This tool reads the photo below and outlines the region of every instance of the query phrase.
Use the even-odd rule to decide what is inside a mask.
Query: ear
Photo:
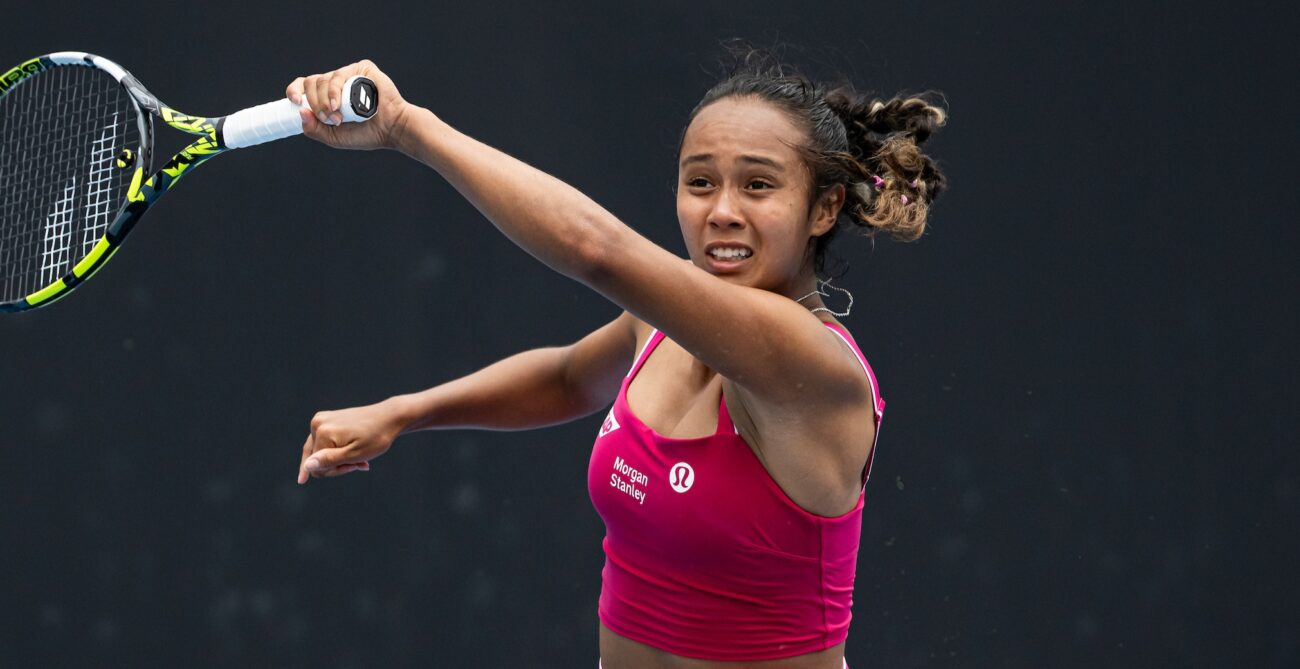
[[[812,224],[810,232],[812,236],[817,237],[822,235],[832,229],[845,200],[846,192],[843,184],[836,184],[819,198],[812,211]]]

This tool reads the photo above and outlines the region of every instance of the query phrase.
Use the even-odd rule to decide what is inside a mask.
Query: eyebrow
[[[754,155],[744,154],[739,157],[741,161],[749,163],[758,164],[768,166],[778,171],[785,171],[783,167],[775,161],[769,158]],[[681,165],[683,167],[695,163],[711,161],[715,157],[711,154],[695,154],[682,160]]]

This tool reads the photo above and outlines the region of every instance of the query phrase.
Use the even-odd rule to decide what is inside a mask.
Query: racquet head
[[[152,120],[120,82],[121,75],[82,59],[67,58],[61,63],[47,56],[25,62],[0,76],[0,214],[0,311],[27,308],[41,303],[42,293],[66,278],[82,279],[102,261],[101,255],[110,250],[100,243],[126,203],[132,181],[149,169],[152,141]]]
[[[103,57],[80,52],[58,52],[27,61],[0,76],[0,265],[0,313],[25,310],[50,304],[81,284],[106,262],[152,203],[196,166],[226,151],[302,134],[300,107],[286,98],[250,107],[220,118],[186,115],[162,103],[120,66]],[[353,77],[345,81],[341,114],[346,122],[363,122],[374,115],[378,107],[377,87],[366,77]],[[197,138],[151,174],[154,119]]]

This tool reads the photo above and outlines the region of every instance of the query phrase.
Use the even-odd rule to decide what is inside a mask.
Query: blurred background
[[[1297,561],[1300,478],[1294,435],[1297,211],[1295,15],[1278,3],[801,3],[382,3],[46,4],[11,10],[1,58],[11,64],[55,50],[87,50],[119,61],[162,99],[188,113],[218,115],[280,96],[289,80],[368,56],[390,73],[408,99],[429,107],[456,127],[576,186],[655,242],[684,256],[671,193],[677,138],[692,107],[715,79],[722,38],[787,44],[786,59],[815,75],[846,78],[873,92],[941,91],[952,120],[926,145],[951,180],[924,238],[914,245],[844,238],[835,251],[852,265],[841,281],[858,299],[846,323],[877,371],[889,409],[867,498],[847,658],[853,667],[1296,667],[1300,662]],[[605,411],[563,426],[519,433],[444,431],[406,436],[366,474],[295,486],[300,449],[314,411],[365,404],[453,379],[522,349],[570,343],[614,317],[620,309],[514,247],[433,172],[395,153],[343,153],[300,139],[220,157],[159,202],[116,259],[92,282],[57,306],[0,320],[0,666],[594,667],[603,527],[585,491],[587,457]],[[162,128],[157,152],[168,156],[185,140]]]

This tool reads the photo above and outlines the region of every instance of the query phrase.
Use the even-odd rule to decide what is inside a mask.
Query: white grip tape
[[[222,130],[225,146],[232,149],[246,147],[301,134],[303,131],[299,108],[310,109],[303,94],[301,107],[287,98],[247,108],[226,117]],[[351,89],[359,76],[353,76],[346,81],[343,87],[342,100],[339,111],[344,122],[361,122],[369,119],[357,115],[351,105]]]
[[[287,99],[281,99],[276,101],[244,109],[227,117],[222,128],[222,135],[226,146],[230,148],[242,148],[300,134],[303,130],[298,105]],[[303,95],[303,107],[306,107],[306,99]]]

